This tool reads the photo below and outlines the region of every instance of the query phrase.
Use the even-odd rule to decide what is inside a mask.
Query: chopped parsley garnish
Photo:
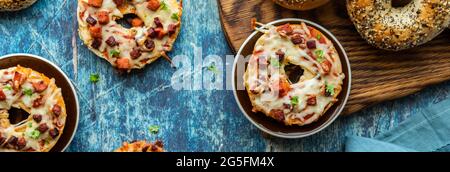
[[[160,8],[162,10],[166,10],[167,11],[168,10],[167,3],[166,5],[165,1],[161,1]]]
[[[38,139],[41,133],[37,130],[33,130],[33,131],[29,133],[29,137],[33,139]]]
[[[110,51],[110,56],[113,57],[118,57],[120,55],[120,51],[116,50],[114,50],[114,49]]]
[[[335,89],[334,85],[326,83],[325,82],[326,90],[326,91],[328,94],[333,96],[335,93]]]
[[[91,74],[90,77],[90,82],[95,83],[96,83],[100,80],[100,76],[97,74]]]
[[[179,20],[179,17],[177,13],[173,13],[171,17],[173,19],[177,21]]]
[[[219,72],[217,68],[214,64],[211,64],[211,65],[207,67],[207,70],[212,72],[216,74],[220,73]]]
[[[148,126],[150,127],[148,128],[150,132],[150,133],[155,134],[157,134],[159,131],[159,126],[155,125],[150,125],[152,126]]]
[[[31,89],[24,89],[23,92],[23,94],[28,96],[32,96],[33,92]]]
[[[275,67],[279,67],[280,65],[280,64],[279,60],[275,58],[271,58],[270,63],[271,65]]]
[[[292,106],[294,106],[298,105],[299,102],[298,97],[299,96],[294,96],[291,98],[291,102]]]
[[[315,51],[314,52],[317,58],[315,59],[320,63],[322,63],[324,60],[324,51],[319,49]]]
[[[32,127],[32,123],[30,121],[28,124],[29,129],[30,128]]]
[[[317,39],[320,40],[321,38],[321,34],[317,34]]]
[[[2,88],[5,90],[12,90],[12,87],[9,85],[7,85]]]

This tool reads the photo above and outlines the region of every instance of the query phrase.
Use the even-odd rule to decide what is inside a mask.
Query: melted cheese
[[[250,59],[244,79],[244,82],[252,102],[255,111],[260,111],[269,116],[272,110],[282,110],[284,115],[283,122],[288,125],[296,124],[301,125],[309,124],[317,120],[320,116],[324,114],[329,107],[337,101],[336,98],[341,89],[345,76],[342,72],[341,62],[332,42],[326,39],[326,43],[320,43],[319,38],[313,38],[309,30],[303,23],[302,25],[292,25],[294,32],[303,35],[306,41],[311,40],[315,40],[316,44],[316,49],[312,50],[295,45],[292,42],[287,36],[283,36],[277,31],[277,27],[271,26],[266,34],[260,37],[255,46],[254,53]],[[288,81],[288,77],[284,71],[284,67],[289,64],[300,66],[305,71],[299,82],[289,84],[290,91],[284,96],[280,97],[278,83],[281,81]],[[325,72],[320,61],[316,60],[314,53],[315,50],[322,50],[324,60],[330,61],[332,65],[329,72]],[[270,64],[272,59],[278,59],[276,53],[279,49],[286,54],[279,67]],[[336,94],[331,96],[324,95],[326,84],[334,86]],[[308,105],[307,102],[311,96],[316,96],[316,105]],[[262,58],[268,64],[267,67],[259,62]],[[294,104],[292,100],[294,97],[298,99],[298,104]],[[254,89],[257,93],[250,91]]]

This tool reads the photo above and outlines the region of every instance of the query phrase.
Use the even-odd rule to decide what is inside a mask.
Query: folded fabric
[[[350,152],[412,152],[416,151],[425,152],[439,151],[443,149],[447,149],[450,142],[450,98],[437,104],[431,106],[420,111],[420,113],[414,115],[394,129],[372,139],[354,136],[347,137],[345,148],[345,151]]]

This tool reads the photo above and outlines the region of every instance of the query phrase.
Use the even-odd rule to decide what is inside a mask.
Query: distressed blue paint
[[[140,71],[125,75],[119,75],[108,63],[92,54],[80,41],[76,32],[76,1],[60,0],[40,0],[29,9],[18,12],[0,13],[0,55],[23,52],[40,55],[54,62],[62,68],[75,83],[79,93],[81,108],[80,121],[78,131],[68,151],[111,151],[123,142],[137,139],[164,140],[167,150],[172,151],[342,151],[345,136],[350,134],[371,137],[394,127],[409,116],[420,109],[449,96],[450,82],[430,87],[419,93],[401,99],[380,104],[348,117],[341,117],[326,130],[309,138],[293,140],[266,138],[243,117],[236,105],[231,91],[177,91],[170,88],[170,79],[174,71],[165,60],[160,60]],[[216,0],[184,0],[183,30],[170,56],[184,54],[193,59],[193,46],[202,48],[204,56],[214,54],[224,57],[231,52],[222,33],[218,14]],[[88,80],[90,73],[99,73],[102,81],[94,85]],[[161,127],[159,135],[151,135],[146,128],[154,124]]]

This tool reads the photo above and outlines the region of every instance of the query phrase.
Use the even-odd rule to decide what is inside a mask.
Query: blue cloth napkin
[[[366,138],[355,136],[351,136],[347,137],[345,148],[345,151],[350,152],[413,152],[417,151],[422,152],[430,152],[435,151],[450,150],[450,99],[448,99],[424,109],[418,114],[414,115],[401,124],[396,128],[373,139]]]

